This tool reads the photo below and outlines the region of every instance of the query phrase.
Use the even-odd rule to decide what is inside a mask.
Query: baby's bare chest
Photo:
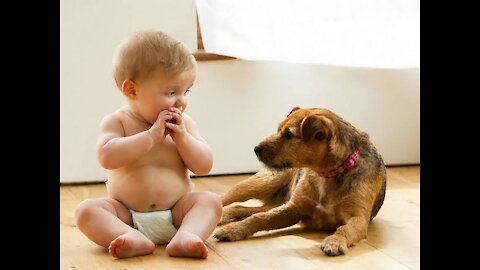
[[[133,167],[137,167],[139,165],[159,165],[172,166],[177,168],[181,165],[183,165],[183,161],[179,154],[176,146],[170,135],[166,135],[163,141],[155,146],[138,160],[135,163]],[[122,119],[122,122],[125,134],[126,137],[135,135],[142,132],[146,131],[152,127],[146,123],[142,123],[126,117]]]
[[[164,140],[160,143],[154,146],[153,148],[137,161],[137,165],[146,164],[154,165],[158,165],[164,167],[176,168],[179,169],[184,168],[184,163],[181,157],[175,144],[170,136],[166,136]]]

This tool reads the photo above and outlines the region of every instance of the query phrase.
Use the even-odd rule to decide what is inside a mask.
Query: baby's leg
[[[194,193],[189,193],[182,197],[175,205],[172,210],[173,220],[175,227],[179,229],[166,248],[166,251],[169,256],[178,257],[192,257],[205,259],[208,255],[208,250],[204,242],[212,233],[220,219],[222,211],[222,206],[220,197],[216,194],[209,192],[198,192]]]
[[[87,199],[79,204],[75,211],[76,223],[81,232],[98,245],[109,248],[109,252],[112,256],[120,258],[136,256],[150,254],[154,251],[155,245],[141,233],[133,228],[133,223],[131,215],[128,209],[119,202],[112,199]]]

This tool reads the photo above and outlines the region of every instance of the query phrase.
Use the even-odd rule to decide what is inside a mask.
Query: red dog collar
[[[356,166],[360,150],[358,147],[353,153],[349,155],[347,159],[337,168],[333,170],[328,172],[318,173],[321,177],[329,178],[337,175],[350,170],[351,169]]]

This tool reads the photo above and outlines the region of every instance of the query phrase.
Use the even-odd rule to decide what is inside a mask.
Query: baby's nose
[[[185,106],[185,101],[183,97],[181,97],[177,99],[175,103],[175,107],[179,108],[181,111]]]

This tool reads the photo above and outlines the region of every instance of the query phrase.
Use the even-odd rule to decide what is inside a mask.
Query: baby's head
[[[196,68],[196,63],[194,58],[190,51],[180,42],[165,33],[158,31],[140,31],[135,33],[121,44],[118,48],[114,60],[114,78],[117,86],[120,90],[124,81],[129,80],[135,81],[148,77],[151,72],[159,68],[168,73],[177,74]]]

